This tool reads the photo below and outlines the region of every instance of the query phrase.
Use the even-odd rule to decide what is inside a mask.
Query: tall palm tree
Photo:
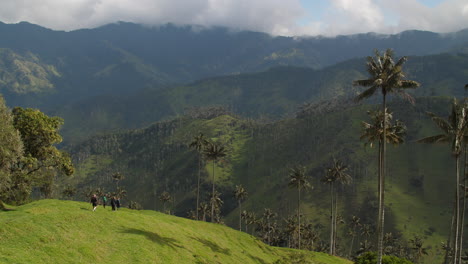
[[[466,139],[466,134],[468,126],[468,119],[467,106],[462,104],[460,105],[455,98],[452,103],[452,107],[451,112],[447,120],[437,116],[432,113],[427,113],[435,123],[442,131],[444,133],[420,139],[418,142],[425,143],[451,143],[451,151],[455,161],[455,175],[456,179],[455,194],[455,204],[454,217],[455,221],[454,225],[455,229],[454,233],[453,264],[460,263],[459,254],[461,240],[459,231],[461,223],[460,218],[460,194],[459,159],[463,146],[464,142]]]
[[[298,247],[300,250],[301,246],[301,232],[300,234],[301,228],[300,210],[301,194],[301,190],[311,188],[311,186],[309,182],[308,181],[307,176],[305,172],[305,167],[301,166],[297,166],[295,167],[290,169],[289,176],[290,180],[289,181],[288,186],[293,188],[297,188],[298,192],[298,207],[297,211],[298,219]]]
[[[199,206],[200,188],[201,169],[202,163],[202,152],[203,148],[207,143],[207,141],[203,134],[200,131],[199,135],[194,137],[192,142],[190,143],[189,147],[195,149],[198,153],[198,170],[197,185],[197,189],[196,208],[197,208],[196,213],[196,219],[199,220],[198,210]]]
[[[391,93],[396,93],[411,101],[412,97],[405,92],[406,89],[419,87],[419,83],[411,80],[404,80],[405,75],[402,69],[403,64],[407,61],[407,57],[402,57],[395,63],[393,59],[393,50],[388,49],[382,54],[375,49],[375,57],[367,57],[367,70],[371,78],[353,81],[353,85],[358,86],[370,87],[357,96],[355,100],[359,101],[370,97],[380,90],[383,96],[382,107],[382,111],[386,117],[386,105],[387,95]],[[384,139],[381,147],[379,167],[379,185],[378,189],[379,193],[378,230],[378,264],[382,263],[384,225],[384,213],[385,175],[386,143]],[[387,123],[385,117],[383,120],[383,138],[386,138],[386,131]]]
[[[325,183],[330,185],[331,209],[331,221],[330,244],[330,254],[335,256],[336,250],[337,223],[337,206],[338,208],[337,199],[337,194],[334,189],[335,181],[343,185],[348,184],[353,180],[350,175],[346,173],[348,171],[348,167],[346,166],[340,161],[334,158],[333,159],[333,163],[331,167],[327,168],[326,173],[324,177],[321,181]]]
[[[203,150],[203,153],[207,161],[212,161],[213,165],[212,186],[211,212],[211,221],[214,222],[214,216],[215,206],[213,202],[214,202],[215,198],[215,166],[217,162],[219,159],[224,157],[227,155],[226,150],[225,148],[218,143],[211,142],[207,142],[207,143]]]
[[[236,189],[234,192],[235,197],[238,202],[239,208],[239,230],[242,231],[242,201],[246,199],[248,195],[247,191],[246,191],[242,185],[236,185]]]

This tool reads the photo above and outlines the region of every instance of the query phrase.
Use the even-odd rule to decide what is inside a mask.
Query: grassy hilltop
[[[252,236],[221,225],[189,220],[152,211],[140,211],[125,209],[115,212],[108,208],[98,207],[97,211],[92,213],[90,204],[79,202],[51,200],[43,200],[12,208],[8,211],[0,211],[0,263],[169,263],[281,263],[344,264],[352,262],[320,253],[272,247],[266,245]]]

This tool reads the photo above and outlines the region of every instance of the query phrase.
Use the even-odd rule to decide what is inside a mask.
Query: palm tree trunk
[[[242,213],[241,206],[241,202],[240,200],[238,201],[239,205],[239,230],[242,231]]]
[[[451,222],[450,232],[447,240],[446,249],[444,260],[444,264],[448,264],[450,261],[450,250],[453,249],[452,244],[452,238],[454,233],[455,215],[455,202],[454,200],[453,206]]]
[[[460,197],[459,186],[460,182],[459,177],[459,159],[458,155],[455,156],[456,162],[456,190],[455,195],[456,193],[455,210],[455,230],[454,239],[455,239],[454,243],[453,260],[453,264],[457,264],[459,245],[459,239],[460,209],[459,211],[460,203],[459,201]]]
[[[378,251],[378,258],[377,263],[382,264],[383,248],[383,244],[384,222],[384,197],[385,167],[386,141],[386,129],[387,125],[386,114],[386,94],[384,89],[383,92],[383,106],[382,104],[383,110],[383,132],[381,156],[381,165],[379,181],[379,200],[378,233],[378,239],[377,243]]]
[[[464,160],[463,179],[463,199],[461,216],[460,227],[460,242],[459,251],[459,262],[460,264],[462,260],[463,244],[463,239],[465,215],[466,203],[466,193],[467,195],[466,188],[466,174],[467,156],[467,152],[466,148],[467,146],[465,142],[464,147]]]
[[[333,238],[334,230],[333,232],[334,227],[334,223],[333,218],[334,220],[333,213],[334,204],[333,199],[333,181],[330,185],[330,192],[331,204],[330,211],[331,215],[330,224],[331,224],[330,229],[330,243],[329,254],[332,255],[333,255]]]
[[[334,190],[335,202],[334,220],[334,228],[333,245],[333,255],[336,255],[336,250],[337,232],[337,220],[338,202],[338,195],[336,190]]]
[[[351,257],[352,251],[353,249],[354,241],[356,234],[356,226],[355,228],[354,226],[353,231],[351,242],[350,248],[348,256],[349,260]]]
[[[301,191],[301,187],[299,184],[298,191],[298,249],[301,249],[301,230],[300,211],[300,207]]]
[[[212,185],[212,191],[211,208],[211,222],[214,222],[214,205],[215,185],[215,160],[213,160],[213,168]]]
[[[199,220],[199,214],[198,210],[199,206],[200,188],[200,184],[201,170],[201,156],[199,152],[199,164],[198,171],[197,188],[197,193],[196,210],[196,219]]]

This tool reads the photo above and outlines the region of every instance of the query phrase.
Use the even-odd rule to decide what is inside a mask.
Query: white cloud
[[[301,2],[316,0],[0,0],[0,21],[11,23],[26,21],[54,29],[69,30],[94,27],[118,21],[126,21],[154,25],[171,22],[177,24],[193,24],[205,26],[225,26],[237,29],[246,29],[284,35],[331,35],[367,32],[392,33],[410,29],[417,29],[444,32],[456,31],[468,26],[468,5],[467,0],[447,0],[434,7],[428,7],[415,0],[328,0],[328,5],[322,12],[319,20],[308,14]]]

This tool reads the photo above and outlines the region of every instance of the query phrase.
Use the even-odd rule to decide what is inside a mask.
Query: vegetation
[[[303,259],[312,264],[351,264],[351,261],[318,253],[294,250],[268,246],[252,236],[224,226],[180,218],[152,211],[139,211],[123,208],[116,212],[99,207],[93,213],[90,204],[81,202],[50,200],[42,200],[18,207],[8,206],[9,211],[0,212],[0,263],[48,263],[52,262],[73,263],[83,262],[90,263],[257,263],[290,263],[288,259]]]
[[[374,57],[368,57],[367,62],[367,70],[370,76],[369,79],[356,80],[353,84],[359,86],[370,87],[357,96],[356,100],[360,101],[373,95],[379,90],[382,94],[382,108],[383,116],[386,117],[387,105],[387,95],[393,93],[397,93],[407,99],[412,100],[410,95],[406,93],[405,89],[415,88],[420,85],[418,82],[410,80],[404,80],[405,75],[402,69],[403,64],[406,62],[407,58],[405,57],[400,58],[396,63],[393,60],[393,50],[388,49],[381,55],[376,49]],[[386,148],[387,118],[383,118],[382,133],[381,147],[379,155],[379,171],[378,175],[379,179],[378,192],[379,202],[378,225],[378,239],[377,243],[378,249],[378,264],[382,264],[383,248],[384,225],[385,205],[384,199],[385,195],[386,158]]]

